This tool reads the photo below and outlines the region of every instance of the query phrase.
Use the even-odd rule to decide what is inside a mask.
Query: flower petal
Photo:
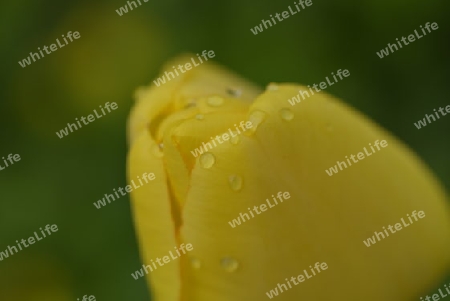
[[[314,299],[319,300],[342,300],[359,295],[366,300],[409,300],[433,285],[450,265],[450,233],[449,212],[442,189],[426,168],[403,144],[358,113],[326,94],[318,94],[291,108],[286,101],[305,87],[290,85],[280,85],[277,90],[266,91],[252,105],[248,117],[257,128],[253,135],[242,136],[241,142],[236,145],[224,143],[210,151],[217,158],[213,167],[205,170],[197,163],[192,171],[189,194],[182,214],[182,239],[194,245],[193,255],[203,263],[201,268],[186,267],[183,272],[186,285],[187,300],[259,300],[265,298],[265,293],[286,279],[298,275],[316,262],[327,262],[329,269],[316,277],[283,293],[284,300]],[[424,210],[427,217],[369,249],[362,242],[384,226],[398,222],[414,210]],[[347,155],[354,154],[376,139],[389,141],[388,147],[332,177],[323,171]],[[229,222],[241,213],[249,213],[249,209],[264,203],[279,192],[290,192],[291,198],[235,228],[230,227]],[[242,189],[232,189],[230,175],[242,178]],[[223,263],[235,259],[240,267],[233,272]]]
[[[128,182],[146,173],[155,173],[155,180],[131,192],[133,214],[141,251],[141,255],[144,265],[150,264],[151,260],[165,256],[183,241],[179,236],[179,228],[181,223],[179,211],[186,195],[181,193],[183,189],[183,185],[187,185],[189,172],[183,160],[177,157],[178,150],[168,143],[161,150],[160,144],[165,142],[162,132],[167,132],[185,119],[192,116],[193,111],[184,110],[187,105],[206,95],[229,97],[229,87],[239,87],[242,100],[247,102],[246,108],[250,102],[260,91],[257,87],[222,68],[211,63],[193,69],[174,80],[168,82],[160,87],[142,88],[136,93],[137,102],[130,115],[128,126],[128,135],[130,147],[128,158]],[[173,301],[181,299],[181,260],[168,264],[151,272],[148,282],[156,299],[160,300]],[[188,56],[183,56],[168,63],[164,70],[171,70],[171,65],[189,62]],[[206,107],[204,99],[198,102],[198,108],[205,114],[213,113],[215,109]],[[167,177],[167,170],[171,176]],[[167,164],[170,168],[166,169]],[[176,188],[172,189],[175,184]]]
[[[129,158],[129,180],[145,172],[154,172],[157,180],[133,192],[133,208],[144,262],[164,255],[182,242],[191,243],[195,249],[185,256],[153,272],[150,278],[157,300],[259,300],[267,297],[265,293],[287,278],[295,277],[317,262],[327,262],[329,269],[282,294],[285,300],[314,299],[319,300],[344,299],[360,295],[366,300],[410,300],[433,286],[450,265],[450,215],[444,192],[427,168],[407,147],[359,113],[330,96],[321,92],[291,107],[287,100],[307,88],[290,84],[272,85],[252,103],[259,89],[216,66],[205,64],[160,87],[153,87],[142,92],[130,119],[129,127],[131,146]],[[425,210],[426,218],[369,248],[362,242],[384,226],[395,224],[414,210]],[[220,143],[209,150],[207,164],[191,152],[212,137],[235,129],[234,124],[247,120],[253,122],[253,128],[243,133],[233,142]],[[337,161],[358,152],[376,140],[387,140],[387,147],[331,177],[324,172]],[[260,206],[279,192],[289,192],[291,198],[233,228],[227,223],[255,206]],[[233,98],[226,92],[229,87],[243,87],[242,96]],[[208,105],[210,97],[221,97],[220,106]],[[153,151],[163,142],[163,156]],[[187,56],[173,62],[188,62]],[[172,62],[165,69],[170,70]]]

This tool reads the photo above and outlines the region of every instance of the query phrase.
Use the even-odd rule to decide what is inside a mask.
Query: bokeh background
[[[449,135],[450,117],[443,118],[418,131],[413,124],[437,108],[449,105],[450,27],[448,16],[450,2],[438,0],[341,0],[313,0],[313,5],[300,13],[255,36],[249,30],[271,15],[284,10],[294,1],[229,0],[225,1],[187,0],[141,1],[142,5],[120,17],[115,10],[127,3],[123,0],[94,1],[16,0],[0,2],[1,55],[0,110],[0,157],[17,152],[23,159],[0,173],[0,251],[20,239],[28,237],[41,226],[57,223],[59,232],[0,263],[0,300],[64,301],[94,294],[98,300],[119,300],[148,301],[150,297],[143,279],[136,281],[130,275],[141,266],[128,199],[124,197],[98,211],[92,203],[113,189],[126,186],[126,121],[136,88],[150,83],[166,60],[184,51],[196,53],[206,49],[216,51],[214,60],[263,86],[270,82],[318,83],[336,69],[350,69],[351,76],[327,90],[368,115],[410,145],[438,176],[448,192],[450,186]],[[62,139],[54,134],[77,117],[85,116],[108,101],[118,103],[118,110]],[[396,38],[410,34],[427,22],[438,22],[439,29],[383,59],[374,54]],[[48,45],[67,31],[80,31],[81,38],[24,68],[17,62],[44,45]]]

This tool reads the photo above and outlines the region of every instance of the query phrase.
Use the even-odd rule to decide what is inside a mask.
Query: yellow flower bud
[[[130,150],[128,158],[128,177],[130,181],[146,173],[154,173],[155,179],[132,192],[132,206],[143,264],[148,266],[147,279],[156,300],[172,301],[187,300],[203,301],[264,300],[271,298],[268,293],[277,287],[280,300],[324,300],[405,301],[417,298],[437,283],[450,266],[450,212],[443,189],[424,164],[400,141],[358,112],[326,93],[317,93],[293,106],[287,101],[306,87],[292,84],[272,84],[264,91],[220,67],[208,62],[158,86],[152,83],[149,87],[138,90],[136,104],[131,113],[128,127]],[[345,161],[348,167],[330,176],[326,171],[338,161]],[[189,61],[190,56],[183,56],[169,63],[162,72]],[[365,242],[377,232],[384,232],[385,237],[368,247]],[[296,284],[289,279],[306,273],[312,277]],[[408,226],[402,225],[403,230],[387,230],[403,220]],[[176,257],[160,264],[155,262],[171,253]],[[193,248],[184,253],[180,248],[189,244]],[[366,148],[365,159],[357,154]],[[419,211],[424,211],[424,218],[416,218]],[[240,218],[240,224],[231,221]]]

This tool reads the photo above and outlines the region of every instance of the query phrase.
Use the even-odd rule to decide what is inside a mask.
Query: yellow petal
[[[186,256],[161,268],[173,270],[177,265],[179,284],[171,288],[180,292],[179,297],[171,294],[167,285],[162,288],[157,274],[151,273],[150,278],[160,300],[261,300],[267,298],[266,293],[288,278],[296,277],[317,262],[326,262],[329,268],[314,277],[284,292],[279,300],[345,300],[354,298],[368,300],[406,301],[415,298],[438,282],[450,264],[450,213],[443,190],[422,162],[405,146],[394,137],[357,112],[330,96],[319,93],[292,107],[287,101],[305,87],[294,85],[273,85],[250,104],[245,99],[242,106],[235,104],[220,91],[213,91],[207,78],[221,79],[222,72],[209,69],[207,77],[192,73],[192,77],[186,77],[164,102],[171,103],[174,117],[168,116],[156,126],[164,142],[164,163],[173,195],[170,200],[165,197],[159,198],[149,190],[133,195],[134,203],[146,202],[147,207],[135,208],[135,214],[142,218],[155,215],[162,205],[165,222],[154,227],[175,228],[177,242],[191,243],[195,249]],[[209,150],[207,158],[193,156],[191,152],[214,135],[220,135],[234,129],[234,124],[249,120],[254,126],[239,136],[239,141],[219,143]],[[362,242],[384,227],[395,224],[415,210],[426,212],[426,217],[368,248]],[[331,177],[324,171],[351,154],[356,154],[376,140],[387,140],[388,146]],[[250,214],[248,209],[263,204],[279,192],[289,192],[290,198],[234,228],[228,224],[242,213]],[[172,247],[164,240],[143,241],[142,237],[156,235],[137,222],[143,252],[156,248],[167,253]],[[180,113],[179,100],[190,98],[180,91],[189,91],[196,95],[198,105],[195,110]],[[206,112],[201,102],[212,96],[223,96],[225,105]],[[169,206],[174,216],[171,227],[167,225]],[[144,150],[140,159],[130,156],[139,166],[146,155]],[[198,112],[203,112],[204,120],[195,120]],[[159,102],[158,98],[149,97],[146,101]],[[134,150],[144,146],[133,145]]]
[[[176,227],[171,204],[170,192],[167,186],[167,181],[162,160],[158,152],[158,146],[151,140],[149,135],[145,133],[141,133],[134,141],[129,154],[128,163],[128,176],[130,183],[133,179],[138,184],[137,177],[147,173],[154,173],[155,179],[147,184],[143,185],[132,192],[133,201],[132,206],[137,234],[141,248],[141,254],[142,260],[145,265],[151,265],[151,260],[165,256],[176,244]],[[148,278],[148,283],[152,286],[153,294],[158,298],[169,300],[179,300],[180,296],[180,269],[178,265],[174,264],[168,266],[163,269],[157,269],[152,272],[151,284]],[[142,267],[136,267],[137,270]]]
[[[165,256],[182,242],[179,236],[179,227],[181,223],[179,209],[179,205],[185,197],[179,193],[186,184],[187,172],[183,166],[181,158],[177,158],[177,154],[171,152],[171,145],[164,146],[163,136],[157,134],[161,127],[170,129],[172,124],[178,122],[187,116],[195,117],[191,112],[183,112],[185,106],[195,100],[203,113],[214,113],[215,109],[205,106],[206,98],[197,102],[197,98],[207,95],[214,96],[229,96],[229,89],[240,86],[241,96],[248,102],[256,96],[259,91],[257,87],[232,74],[220,67],[211,64],[201,66],[182,76],[159,87],[141,88],[136,94],[137,102],[131,113],[128,125],[130,151],[128,157],[128,178],[130,182],[145,173],[155,173],[155,180],[134,190],[131,194],[134,219],[141,251],[142,262],[146,265],[151,264],[152,260]],[[152,271],[148,283],[156,299],[165,300],[181,300],[181,275],[180,262],[173,262],[172,264]],[[178,173],[173,174],[172,178],[168,178],[165,163],[178,169]],[[187,61],[185,55],[169,63],[164,70],[169,70],[170,66]],[[177,189],[170,189],[171,185],[177,185]],[[171,160],[163,160],[169,156]],[[242,104],[238,107],[249,106]],[[137,271],[142,267],[136,267]]]

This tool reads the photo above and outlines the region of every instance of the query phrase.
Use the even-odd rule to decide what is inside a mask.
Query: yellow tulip
[[[435,287],[450,266],[450,210],[443,189],[425,165],[401,142],[361,114],[335,98],[324,93],[318,93],[292,107],[287,101],[305,87],[292,84],[270,84],[265,91],[209,61],[159,86],[153,84],[136,92],[137,102],[131,113],[128,126],[130,149],[128,159],[128,177],[130,181],[146,173],[154,173],[155,179],[132,192],[132,207],[143,263],[154,267],[146,276],[155,300],[170,301],[186,300],[203,301],[269,300],[269,291],[288,283],[289,278],[309,273],[316,263],[326,263],[327,269],[317,270],[316,276],[278,292],[278,300],[327,300],[402,301],[413,300]],[[331,177],[324,171],[337,162],[360,151],[376,140],[387,140],[388,146]],[[414,211],[424,211],[425,217],[369,247],[362,242],[389,225],[397,223]],[[290,197],[239,225],[231,226],[230,221],[277,196],[286,191]],[[183,244],[191,244],[193,249],[162,265],[155,262]],[[201,155],[195,156],[193,151],[225,133],[234,133],[233,138],[216,144]],[[189,62],[191,56],[184,56],[168,63],[162,71],[172,71],[172,66]],[[236,128],[243,122],[251,122],[252,127],[238,133]]]

